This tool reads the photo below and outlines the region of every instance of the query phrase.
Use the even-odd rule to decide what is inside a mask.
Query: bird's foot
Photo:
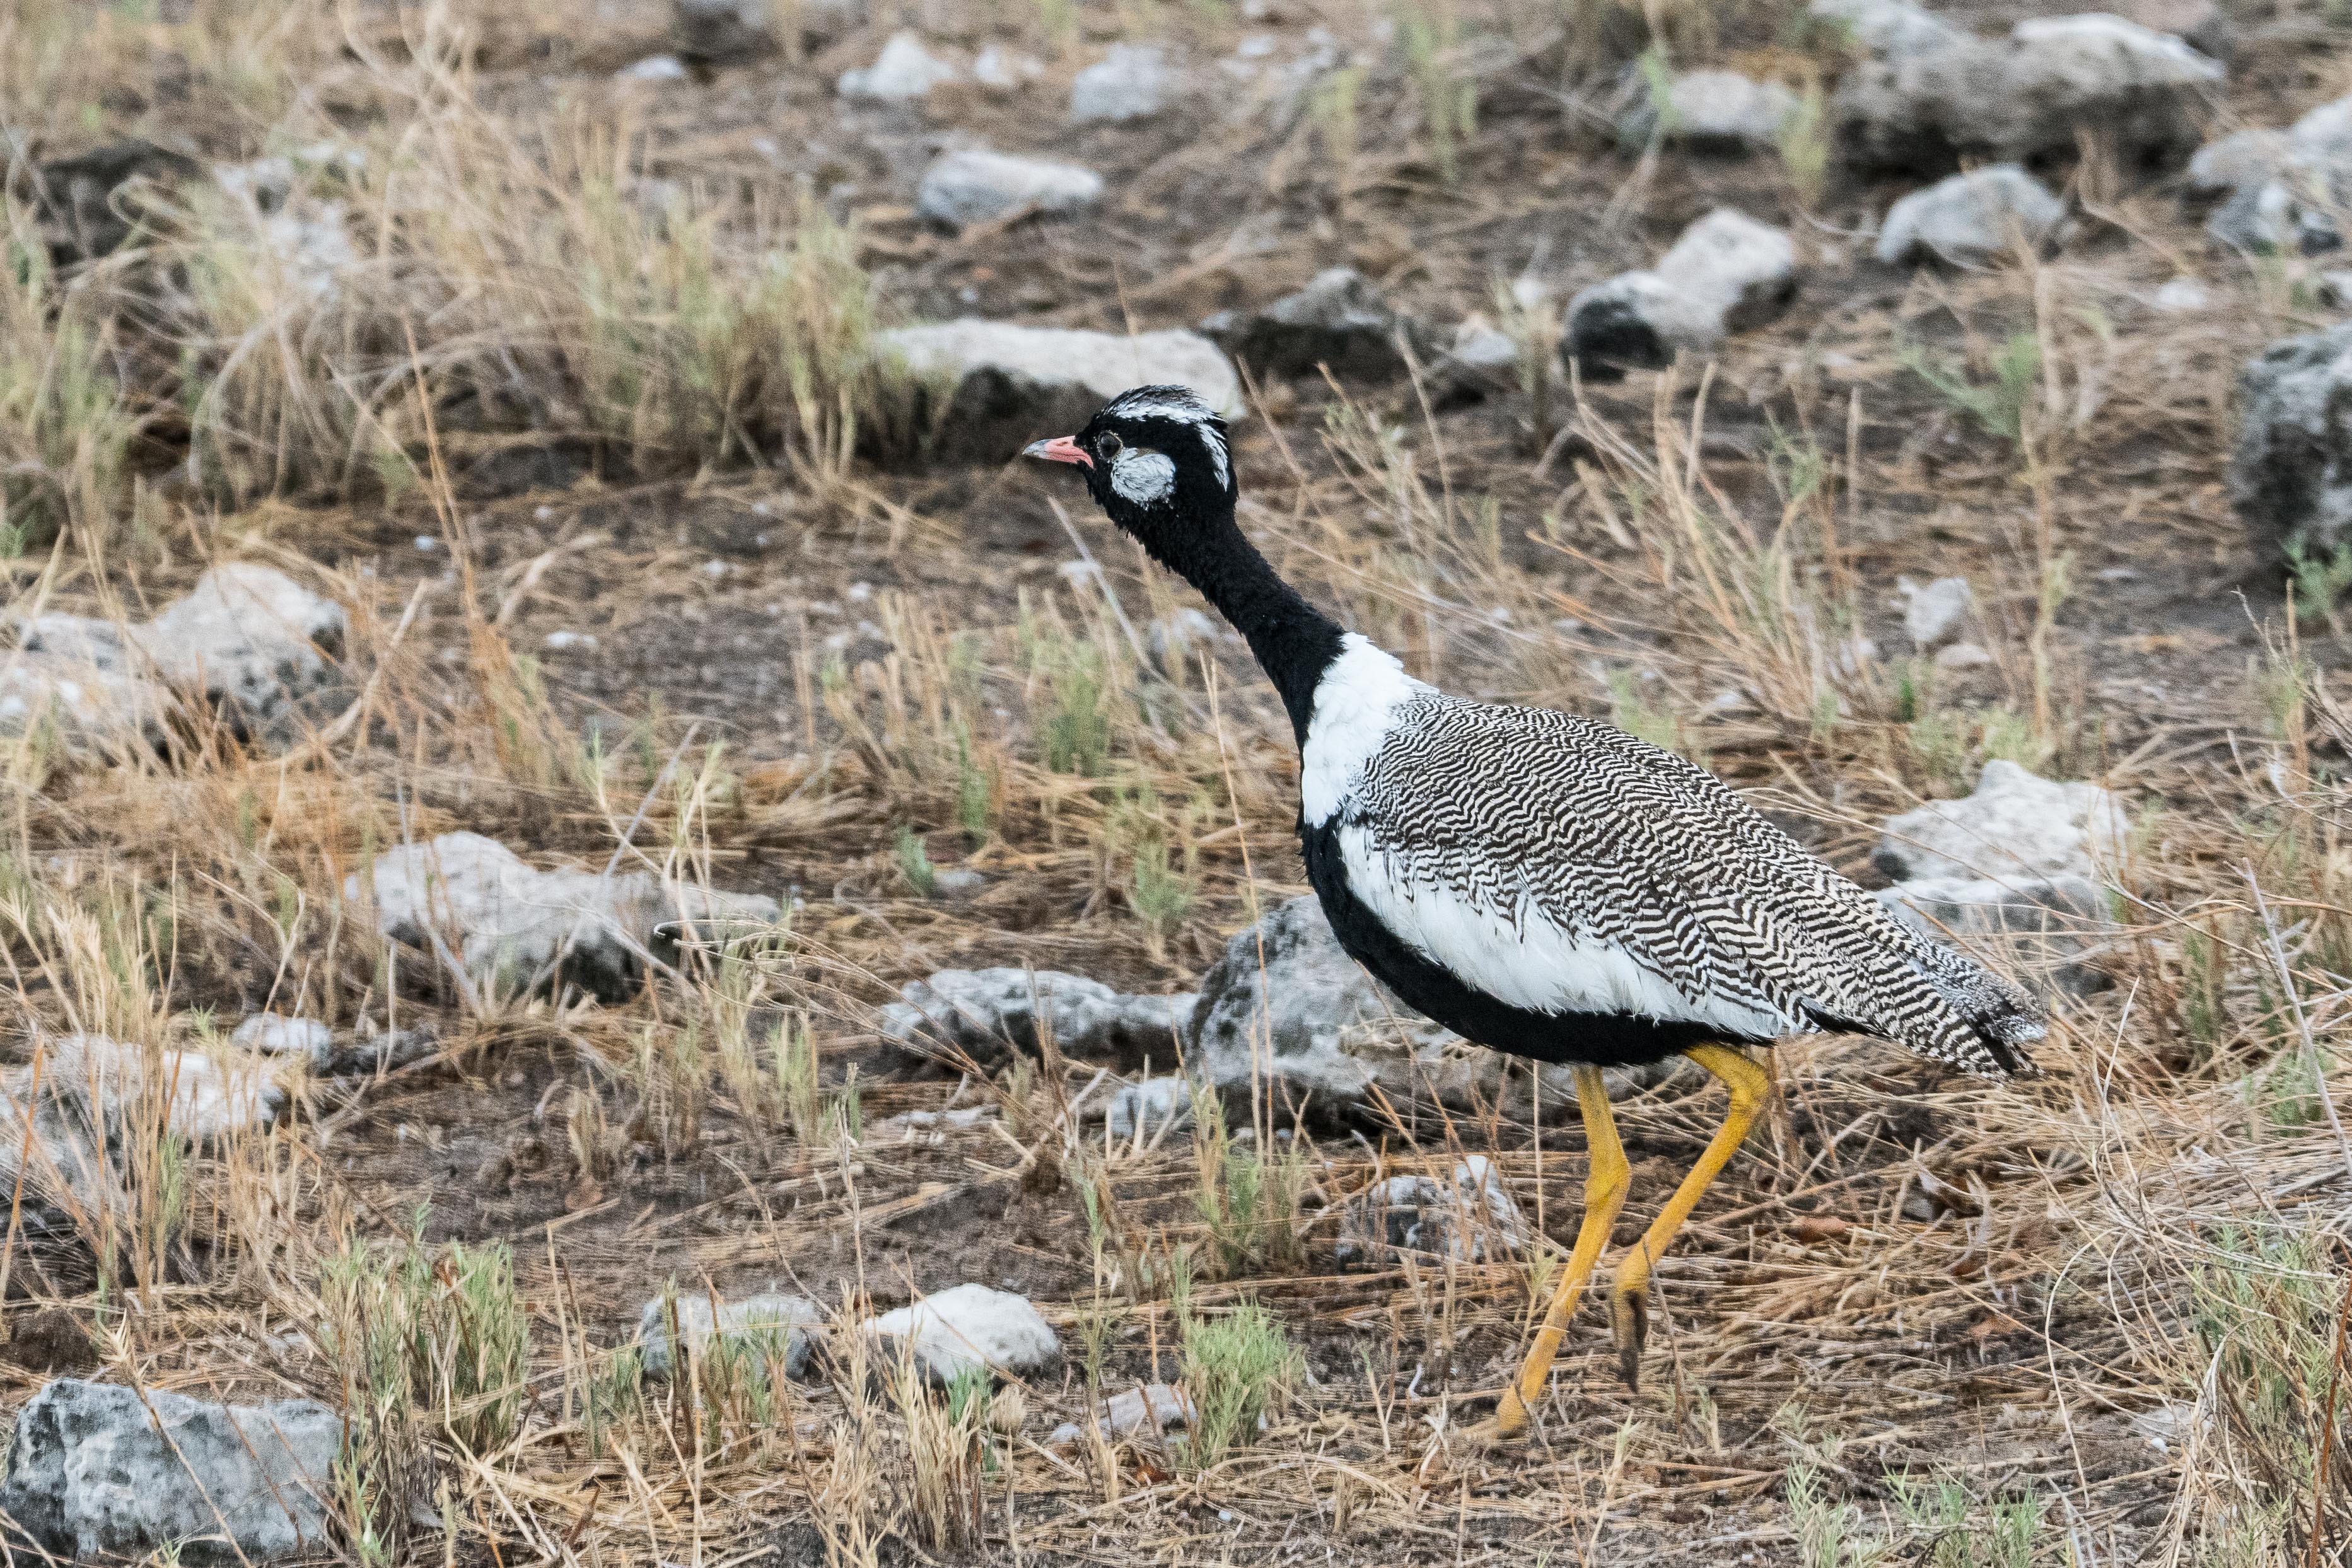
[[[1495,1439],[1501,1442],[1514,1442],[1524,1438],[1531,1428],[1531,1415],[1517,1386],[1506,1388],[1499,1401],[1492,1423],[1492,1433]]]
[[[1612,1295],[1612,1333],[1618,1353],[1621,1375],[1629,1391],[1638,1391],[1640,1363],[1647,1334],[1646,1284],[1621,1288]]]

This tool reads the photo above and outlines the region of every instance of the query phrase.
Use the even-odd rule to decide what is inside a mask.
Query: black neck
[[[1156,542],[1152,552],[1201,592],[1246,640],[1255,658],[1279,693],[1302,746],[1313,710],[1316,687],[1325,669],[1341,652],[1342,629],[1285,581],[1239,528],[1229,509]]]

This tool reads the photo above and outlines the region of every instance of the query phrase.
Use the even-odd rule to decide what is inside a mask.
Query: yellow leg
[[[1612,1323],[1623,1379],[1629,1388],[1638,1387],[1639,1361],[1647,1329],[1646,1292],[1651,1268],[1669,1246],[1711,1184],[1743,1142],[1770,1082],[1762,1067],[1737,1051],[1715,1044],[1688,1047],[1684,1054],[1727,1083],[1731,1101],[1724,1124],[1643,1238],[1630,1248],[1619,1269],[1612,1297]]]
[[[1496,1430],[1505,1439],[1522,1437],[1529,1427],[1530,1408],[1542,1394],[1564,1333],[1609,1238],[1628,1190],[1630,1170],[1615,1129],[1601,1070],[1581,1064],[1573,1070],[1578,1102],[1585,1126],[1590,1155],[1583,1216],[1574,1246],[1516,1385],[1506,1390],[1496,1411]]]

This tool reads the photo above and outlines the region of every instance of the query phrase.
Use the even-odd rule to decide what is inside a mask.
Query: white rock
[[[1935,655],[1933,663],[1937,669],[1950,672],[1958,672],[1992,665],[1996,661],[1990,651],[1974,643],[1958,642],[1940,649]]]
[[[1796,287],[1798,271],[1793,243],[1787,234],[1729,208],[1718,208],[1691,225],[1653,269],[1625,273],[1579,292],[1569,304],[1563,358],[1605,373],[1621,368],[1664,368],[1679,351],[1706,356],[1719,348],[1727,336],[1764,324],[1786,307]]]
[[[34,1061],[0,1071],[0,1180],[13,1187],[17,1181],[53,1202],[79,1204],[87,1213],[131,1214],[132,1206],[121,1145],[128,1129],[153,1124],[187,1145],[211,1144],[265,1128],[274,1120],[284,1097],[266,1078],[257,1057],[224,1064],[196,1051],[148,1050],[98,1035],[79,1034],[43,1042]],[[24,1156],[27,1115],[37,1153],[28,1163]]]
[[[313,1561],[335,1551],[330,1511],[340,1493],[335,1472],[344,1438],[342,1420],[328,1406],[304,1398],[236,1406],[203,1402],[160,1388],[140,1389],[60,1377],[41,1388],[18,1412],[0,1505],[13,1525],[45,1549],[45,1560],[83,1563],[165,1560],[191,1564],[254,1563],[296,1556]]]
[[[1198,1415],[1189,1396],[1181,1390],[1161,1382],[1114,1392],[1100,1406],[1097,1420],[1105,1436],[1116,1441],[1147,1433],[1180,1432],[1190,1427]],[[1075,1421],[1060,1425],[1048,1438],[1048,1447],[1065,1447],[1082,1438],[1085,1430]]]
[[[2186,167],[2184,183],[2192,194],[2208,197],[2220,196],[2269,182],[2289,166],[2294,152],[2293,138],[2285,131],[2258,128],[2241,131],[2201,146]]]
[[[961,72],[951,64],[933,57],[924,47],[919,36],[909,29],[896,33],[887,41],[872,67],[844,72],[837,81],[838,94],[846,99],[887,102],[913,102],[927,97],[935,88],[960,79]]]
[[[1946,577],[1922,586],[1899,578],[1897,591],[1903,602],[1906,632],[1921,651],[1931,651],[1952,639],[1973,607],[1973,595],[1967,579],[1962,577]]]
[[[877,347],[886,355],[898,357],[917,377],[952,387],[948,410],[940,423],[941,455],[1002,464],[1039,434],[1076,432],[1109,398],[1141,384],[1186,384],[1228,420],[1240,418],[1245,406],[1239,376],[1215,343],[1189,330],[1159,330],[1132,335],[1024,325],[968,318],[956,321],[889,329],[877,335]]]
[[[20,650],[0,654],[0,734],[21,735],[45,722],[52,723],[69,749],[115,756],[146,749],[165,738],[168,717],[175,706],[172,694],[156,683],[126,672],[46,651]]]
[[[1890,820],[1873,862],[1897,881],[1934,878],[1970,880],[2095,876],[2114,861],[2126,838],[2128,823],[2116,797],[2096,784],[2045,780],[2008,759],[1995,759],[1985,764],[1976,790],[1964,800],[1933,801]]]
[[[1872,56],[1893,57],[1927,53],[1944,48],[1968,37],[1963,31],[1905,0],[1811,0],[1807,8],[1813,17],[1843,25],[1853,41]]]
[[[1486,1262],[1521,1251],[1531,1233],[1520,1209],[1485,1155],[1472,1155],[1456,1165],[1447,1184],[1425,1176],[1401,1176],[1380,1182],[1343,1207],[1336,1255],[1342,1266],[1378,1266],[1402,1253],[1459,1262]]]
[[[770,1292],[719,1302],[715,1312],[709,1291],[679,1289],[675,1297],[676,1326],[690,1354],[703,1354],[714,1337],[741,1346],[780,1353],[785,1375],[796,1379],[805,1376],[823,1331],[825,1315],[815,1303],[801,1296]],[[677,1357],[667,1301],[658,1295],[646,1302],[640,1312],[638,1336],[645,1375],[664,1382],[673,1375]]]
[[[549,632],[544,640],[544,646],[551,651],[594,650],[599,644],[599,640],[594,634],[564,630]]]
[[[1045,214],[1068,214],[1097,205],[1105,185],[1100,175],[1079,165],[975,150],[944,152],[925,172],[917,190],[917,214],[929,221],[957,227],[992,220],[1029,206]]]
[[[1167,107],[1177,90],[1177,76],[1164,51],[1153,47],[1114,44],[1103,59],[1079,72],[1073,83],[1070,108],[1071,119],[1077,123],[1133,120],[1155,115]]]
[[[2287,132],[2288,143],[2295,162],[2307,166],[2323,166],[2339,163],[2352,156],[2352,95],[2319,106],[2298,119]]]
[[[1025,1377],[1050,1374],[1060,1365],[1061,1351],[1053,1331],[1026,1297],[970,1282],[930,1295],[908,1307],[878,1315],[862,1327],[886,1355],[893,1353],[911,1357],[935,1383],[951,1383],[960,1374],[982,1366],[1001,1375]]]
[[[615,72],[615,79],[641,83],[663,83],[685,80],[688,74],[686,65],[675,55],[662,54],[643,58]]]
[[[983,49],[972,65],[972,78],[979,85],[994,92],[1003,93],[1016,91],[1044,75],[1045,66],[1034,57],[992,45]]]
[[[1009,1052],[1035,1055],[1040,1049],[1040,1015],[1060,1051],[1067,1057],[1139,1064],[1148,1059],[1170,1065],[1176,1060],[1181,1030],[1190,1021],[1196,1000],[1194,995],[1139,996],[1118,993],[1098,981],[1069,974],[1002,967],[978,970],[943,970],[903,987],[899,1000],[882,1009],[882,1031],[887,1038],[911,1043],[928,1041],[961,1049],[986,1066],[1005,1060]]]
[[[1996,165],[1955,175],[1899,199],[1886,214],[1875,249],[1878,260],[1893,266],[1932,256],[1958,263],[1976,262],[2006,251],[2017,234],[2034,246],[2052,235],[2064,216],[2063,204],[2024,170],[2014,165]]]
[[[322,1063],[332,1054],[334,1047],[332,1030],[316,1019],[260,1013],[246,1019],[230,1036],[231,1044],[268,1054],[301,1057]]]
[[[1402,373],[1406,364],[1397,340],[1421,337],[1417,324],[1393,311],[1372,283],[1350,267],[1332,267],[1318,274],[1306,287],[1256,309],[1220,311],[1201,323],[1201,331],[1261,376],[1316,375],[1325,370],[1344,379],[1382,379]]]
[[[201,576],[192,591],[146,624],[124,628],[126,653],[135,650],[161,677],[173,685],[202,694],[242,724],[267,723],[289,714],[298,701],[336,685],[339,674],[331,660],[341,652],[349,622],[342,607],[309,591],[273,567],[239,561],[213,569]]]
[[[1703,151],[1734,152],[1774,148],[1781,127],[1799,104],[1796,95],[1780,82],[1759,82],[1727,69],[1682,72],[1670,82],[1663,120],[1658,105],[1646,99],[1619,120],[1619,133],[1624,141],[1641,144],[1655,134],[1667,141]]]
[[[2186,276],[2174,277],[2159,287],[2149,298],[2148,303],[2153,309],[2164,314],[2181,314],[2196,312],[2209,308],[2213,302],[2213,292],[2200,280]]]
[[[373,862],[373,882],[378,931],[388,939],[428,948],[438,933],[475,980],[509,991],[560,978],[609,1002],[625,999],[640,988],[646,955],[673,954],[675,926],[708,927],[706,936],[728,927],[772,925],[780,912],[772,897],[708,891],[693,883],[660,880],[643,871],[603,874],[574,869],[536,871],[497,841],[467,831],[389,850]],[[362,897],[362,879],[354,873],[344,884],[347,899]]]

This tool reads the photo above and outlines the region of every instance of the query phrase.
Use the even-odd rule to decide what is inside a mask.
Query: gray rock
[[[772,897],[716,892],[637,872],[602,874],[571,868],[540,872],[504,846],[478,833],[457,832],[388,851],[373,862],[373,889],[379,933],[389,939],[430,949],[438,936],[474,980],[509,994],[558,980],[609,1002],[625,999],[641,988],[646,957],[675,961],[678,925],[714,936],[730,927],[772,926],[780,910]],[[363,885],[356,873],[345,883],[345,897],[359,900]]]
[[[1933,662],[1937,670],[1955,673],[1990,666],[1997,662],[1990,651],[1974,643],[1960,642],[1950,644],[1936,652]]]
[[[1337,1119],[1370,1109],[1374,1086],[1394,1105],[1433,1102],[1456,1109],[1500,1105],[1515,1118],[1528,1113],[1528,1076],[1523,1063],[1473,1044],[1411,1009],[1379,985],[1340,946],[1315,896],[1289,900],[1234,936],[1202,979],[1188,1041],[1187,1071],[1229,1099],[1244,1104],[1261,1082],[1281,1107],[1300,1106],[1319,1118]],[[1676,1058],[1665,1064],[1608,1073],[1612,1099],[1621,1098],[1675,1076],[1683,1064]],[[1570,1070],[1547,1067],[1542,1075],[1547,1104],[1572,1103],[1574,1095]]]
[[[2227,476],[2232,505],[2265,562],[2284,571],[2293,551],[2305,550],[2324,558],[2352,542],[2352,322],[2326,330],[2281,340],[2248,363],[2240,379],[2240,426]]]
[[[2169,279],[2150,295],[2147,301],[2152,309],[2163,314],[2186,314],[2206,309],[2213,304],[2215,298],[2210,288],[2199,279],[2184,276]]]
[[[21,649],[0,656],[0,735],[22,735],[47,722],[70,750],[116,758],[160,746],[166,739],[175,698],[162,685],[120,667],[107,667],[47,651]]]
[[[2006,966],[2028,977],[2042,990],[2083,997],[2108,988],[2112,977],[2088,961],[2116,931],[2100,885],[2084,875],[2063,873],[2054,877],[1994,880],[1943,877],[1920,878],[1878,891],[1876,896],[1894,916],[1935,940],[2003,946]]]
[[[1761,325],[1779,314],[1795,293],[1798,273],[1794,246],[1787,234],[1729,208],[1718,208],[1691,225],[1653,269],[1625,273],[1580,291],[1570,301],[1561,350],[1563,361],[1604,378],[1625,368],[1664,368],[1681,351],[1703,356],[1717,350],[1728,335]]]
[[[1899,882],[1924,879],[2045,879],[2060,876],[2095,877],[2119,852],[2129,827],[2121,805],[2111,792],[2093,783],[2049,781],[2004,758],[1987,762],[1973,794],[1962,800],[1933,801],[1890,820],[1872,860],[1880,870]]]
[[[363,1019],[362,1032],[335,1047],[316,1062],[317,1071],[331,1075],[349,1075],[392,1071],[431,1056],[439,1049],[436,1030],[430,1027],[381,1030]]]
[[[1103,1402],[1097,1417],[1103,1434],[1113,1440],[1184,1431],[1191,1427],[1197,1416],[1193,1403],[1186,1392],[1164,1383],[1155,1382],[1115,1392]],[[1070,1422],[1056,1427],[1047,1440],[1049,1447],[1065,1447],[1080,1439],[1085,1434],[1079,1423]]]
[[[1898,200],[1886,214],[1874,251],[1879,260],[1891,266],[1931,258],[1962,264],[1978,262],[2007,251],[2016,235],[2037,246],[2055,233],[2065,214],[2063,204],[2037,180],[2015,164],[2001,164],[1957,174]]]
[[[1898,579],[1897,592],[1903,602],[1906,632],[1914,644],[1923,652],[1932,651],[1953,639],[1974,607],[1972,591],[1966,577],[1946,577],[1921,586],[1906,578]]]
[[[2237,190],[2216,209],[2205,225],[2208,235],[2221,244],[2249,253],[2317,256],[2340,248],[2343,238],[2334,214],[2347,193],[2352,193],[2352,183],[2320,171],[2294,170],[2277,178]]]
[[[844,99],[888,103],[908,103],[922,100],[937,87],[960,79],[961,73],[955,66],[932,57],[924,47],[920,37],[909,29],[892,34],[871,67],[844,72],[837,80],[837,91]]]
[[[944,1385],[971,1369],[984,1367],[1001,1376],[1029,1377],[1052,1374],[1061,1365],[1061,1350],[1052,1329],[1026,1297],[969,1282],[929,1296],[908,1307],[878,1315],[861,1327],[883,1355],[904,1355],[919,1364],[931,1381]]]
[[[2258,128],[2240,131],[2201,146],[2189,161],[2184,174],[2184,184],[2192,196],[2217,198],[2268,183],[2290,167],[2294,148],[2289,133],[2276,130]]]
[[[967,319],[950,322],[894,329],[877,334],[877,349],[903,363],[929,396],[944,401],[936,421],[925,421],[939,431],[938,455],[1001,465],[1033,438],[1076,431],[1109,398],[1140,384],[1186,384],[1225,418],[1235,419],[1245,410],[1240,379],[1213,341],[1181,329],[1121,334]]]
[[[2073,151],[2079,128],[2096,127],[2127,161],[2153,164],[2184,159],[2196,148],[2210,100],[2224,82],[2225,69],[2178,39],[2109,15],[2084,15],[2021,20],[2007,39],[1995,42],[1962,36],[1907,53],[1875,55],[1849,70],[1837,91],[1832,114],[1848,160],[1864,167],[1937,173],[1970,157],[2018,162]]]
[[[230,1036],[231,1044],[267,1054],[301,1057],[320,1064],[330,1059],[334,1050],[333,1031],[327,1025],[314,1019],[262,1013],[246,1019]]]
[[[1645,93],[1642,101],[1618,119],[1618,135],[1628,143],[1643,144],[1655,135],[1666,142],[1703,152],[1731,153],[1775,148],[1782,125],[1798,106],[1798,97],[1780,82],[1759,82],[1733,71],[1698,70],[1678,74],[1669,85],[1664,106]]]
[[[1071,120],[1078,123],[1134,120],[1156,115],[1171,105],[1179,89],[1177,74],[1164,51],[1153,47],[1115,43],[1101,60],[1081,70],[1073,81],[1070,104]]]
[[[702,1355],[715,1338],[732,1348],[752,1350],[765,1356],[781,1354],[785,1375],[798,1381],[809,1375],[826,1317],[815,1302],[796,1295],[769,1292],[719,1302],[716,1310],[708,1292],[679,1291],[675,1298],[677,1336],[673,1337],[670,1303],[659,1295],[646,1302],[640,1312],[638,1336],[645,1376],[665,1382],[673,1375],[677,1360],[677,1341],[682,1340],[688,1355]]]
[[[1178,1057],[1179,1031],[1193,1014],[1195,996],[1139,996],[1120,993],[1096,980],[1065,973],[1002,967],[978,970],[943,970],[903,987],[900,999],[883,1008],[882,1029],[885,1037],[910,1044],[927,1042],[961,1049],[986,1067],[1002,1061],[1013,1052],[1034,1055],[1040,1050],[1040,1016],[1060,1051],[1067,1057],[1139,1067],[1148,1060],[1169,1065]]]
[[[1078,165],[976,150],[945,152],[928,168],[917,190],[917,212],[926,221],[954,227],[991,221],[1027,208],[1055,214],[1077,212],[1097,205],[1104,187],[1100,175]]]
[[[1199,329],[1237,361],[1261,374],[1284,377],[1313,374],[1326,365],[1335,374],[1347,379],[1384,380],[1404,373],[1405,360],[1397,341],[1402,334],[1409,343],[1421,336],[1417,324],[1393,311],[1370,282],[1351,268],[1337,267],[1321,272],[1305,287],[1255,311],[1223,311],[1202,322]]]
[[[1885,58],[1932,53],[1967,40],[1969,35],[1906,0],[1811,0],[1807,8],[1812,17],[1843,26],[1853,44],[1867,54]]]
[[[0,1511],[47,1552],[81,1563],[138,1559],[164,1551],[189,1565],[231,1564],[332,1551],[328,1528],[342,1424],[332,1409],[308,1399],[236,1406],[201,1402],[174,1393],[59,1379],[40,1389],[18,1412],[5,1484],[0,1484]]]
[[[1470,1155],[1455,1166],[1448,1183],[1425,1176],[1399,1176],[1378,1183],[1342,1207],[1336,1256],[1342,1267],[1378,1267],[1407,1253],[1423,1261],[1486,1262],[1522,1251],[1532,1233],[1520,1210],[1485,1155]]]
[[[45,1199],[96,1216],[108,1210],[123,1217],[133,1212],[127,1141],[153,1125],[185,1147],[213,1145],[269,1126],[284,1102],[257,1058],[215,1060],[195,1051],[149,1050],[99,1035],[79,1034],[42,1042],[34,1061],[0,1070],[0,1183],[13,1190],[19,1182]]]
[[[1184,1076],[1162,1076],[1120,1086],[1107,1104],[1108,1134],[1115,1141],[1125,1142],[1139,1136],[1147,1143],[1160,1134],[1162,1129],[1183,1129],[1193,1123],[1192,1083]]]
[[[24,648],[74,659],[107,674],[163,682],[216,704],[233,727],[247,733],[294,717],[311,698],[341,690],[335,659],[341,652],[349,622],[342,607],[307,590],[276,569],[248,561],[215,567],[200,577],[191,591],[148,622],[120,628],[87,618],[53,614],[29,621],[20,632]],[[121,693],[135,706],[143,700],[133,687]]]

